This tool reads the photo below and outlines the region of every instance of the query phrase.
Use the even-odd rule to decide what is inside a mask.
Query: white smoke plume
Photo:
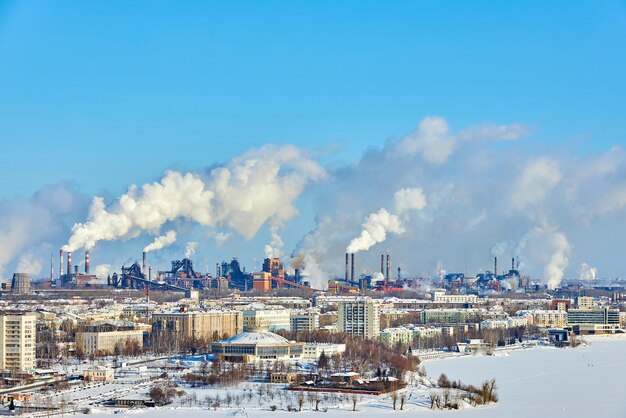
[[[28,253],[21,256],[19,260],[16,268],[16,272],[25,273],[35,276],[41,274],[43,269],[42,264],[42,260],[33,253]]]
[[[580,274],[579,276],[581,280],[588,281],[592,281],[596,279],[597,272],[597,268],[595,267],[591,267],[590,265],[585,262],[583,262],[580,267]]]
[[[422,189],[420,188],[403,188],[397,191],[396,191],[394,195],[395,209],[397,213],[402,213],[411,210],[419,210],[423,209],[426,205],[426,198]]]
[[[263,224],[269,221],[278,225],[298,214],[294,202],[309,182],[322,180],[326,174],[324,169],[315,161],[303,155],[302,151],[291,145],[280,146],[266,145],[259,149],[249,151],[234,159],[225,166],[213,169],[205,180],[198,174],[170,171],[158,182],[144,185],[140,188],[133,186],[112,205],[107,207],[101,197],[95,197],[91,206],[88,221],[74,225],[67,249],[73,251],[82,248],[91,249],[97,242],[133,238],[144,232],[156,234],[166,222],[182,219],[207,227],[221,226],[231,228],[248,239],[252,238]]]
[[[111,272],[111,264],[100,264],[95,267],[94,273],[98,279],[106,279],[109,275]]]
[[[186,244],[185,253],[185,258],[190,258],[195,254],[197,247],[197,242],[191,241]]]
[[[282,254],[282,248],[284,247],[284,243],[281,237],[278,232],[278,226],[272,225],[270,229],[271,235],[271,243],[264,246],[265,258],[281,258]]]
[[[506,241],[501,241],[497,243],[491,248],[491,254],[495,257],[500,257],[504,255],[508,247],[508,242]]]
[[[397,215],[390,214],[386,209],[382,208],[374,213],[370,214],[362,225],[363,229],[359,236],[351,240],[346,250],[349,254],[367,250],[374,245],[385,241],[388,233],[398,234],[402,234],[406,231]]]
[[[162,249],[174,243],[176,240],[177,235],[175,231],[171,230],[164,235],[156,237],[154,241],[150,244],[144,247],[144,252],[148,252]]]

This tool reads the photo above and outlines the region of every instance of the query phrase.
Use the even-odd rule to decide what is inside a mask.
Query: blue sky
[[[422,117],[433,114],[444,116],[454,127],[483,122],[524,123],[536,129],[533,139],[543,146],[566,144],[582,153],[595,152],[624,141],[626,97],[626,3],[613,1],[496,2],[222,2],[56,2],[1,1],[0,6],[0,198],[31,194],[44,184],[71,179],[86,193],[123,191],[128,184],[153,180],[167,167],[191,169],[222,162],[251,147],[268,142],[313,146],[339,144],[346,159],[355,158],[365,149],[412,130]]]
[[[0,266],[15,263],[20,252],[47,253],[69,235],[70,226],[85,219],[89,197],[98,193],[109,203],[130,185],[159,180],[165,170],[197,171],[226,162],[250,149],[272,142],[320,151],[322,166],[349,174],[337,184],[317,186],[297,199],[300,216],[288,220],[281,231],[287,254],[315,224],[315,216],[331,216],[334,222],[344,222],[345,236],[335,237],[333,252],[339,254],[367,214],[380,208],[392,195],[378,192],[358,199],[357,212],[342,200],[352,180],[368,170],[374,156],[397,169],[361,176],[357,193],[367,195],[369,184],[381,184],[380,189],[422,186],[430,199],[445,178],[472,191],[464,212],[452,222],[444,210],[433,215],[438,252],[419,261],[421,272],[432,273],[439,262],[461,270],[459,257],[447,259],[450,242],[446,241],[458,225],[493,215],[484,189],[505,170],[512,170],[506,181],[542,191],[529,202],[549,200],[543,207],[512,215],[503,203],[495,215],[499,221],[474,250],[483,258],[469,269],[490,264],[489,247],[499,241],[508,241],[510,251],[536,227],[529,240],[558,239],[561,230],[572,238],[570,269],[585,263],[610,265],[608,275],[623,274],[610,248],[622,248],[626,243],[621,225],[626,191],[626,154],[606,150],[626,144],[626,2],[622,1],[369,1],[351,2],[69,1],[0,1],[0,233],[10,229],[13,203],[51,185],[67,183],[84,199],[71,208],[58,208],[47,214],[62,226],[42,237],[48,247],[36,247],[38,237],[14,247],[12,261],[0,259]],[[533,133],[518,143],[461,144],[443,169],[416,157],[416,161],[387,159],[392,146],[431,114],[445,118],[452,134],[471,126],[521,124]],[[270,236],[267,224],[251,244],[235,234],[225,247],[209,247],[205,265],[238,254],[257,263]],[[455,166],[472,170],[487,155],[505,165],[493,165],[470,186]],[[117,244],[103,244],[115,266],[125,260],[113,259]],[[507,201],[508,184],[497,185],[499,201]],[[465,259],[472,240],[455,244]],[[190,232],[190,239],[206,240],[206,230]],[[141,237],[131,251],[136,255],[150,237]],[[599,204],[585,203],[580,191],[593,195]],[[606,248],[596,250],[591,243],[599,241],[602,230]],[[32,198],[35,206],[46,200],[46,193]],[[583,165],[593,166],[585,175],[577,176]],[[335,196],[331,205],[324,200],[329,193]],[[186,240],[181,238],[176,250],[179,254]],[[539,180],[546,179],[550,187],[544,190]],[[562,204],[572,209],[564,216]],[[341,213],[353,215],[349,223]]]

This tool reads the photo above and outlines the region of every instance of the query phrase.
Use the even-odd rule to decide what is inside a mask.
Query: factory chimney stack
[[[147,264],[146,260],[147,258],[147,254],[145,250],[142,255],[142,260],[143,258],[142,265],[142,272],[144,275],[145,276],[147,272]]]
[[[380,272],[383,276],[385,274],[384,265],[384,254],[381,254]]]
[[[69,251],[67,253],[67,275],[70,276],[72,275],[72,253],[73,252]]]
[[[53,253],[51,253],[51,257],[50,272],[50,279],[51,283],[54,283],[54,258]]]
[[[90,252],[91,251],[87,250],[85,252],[85,274],[88,275],[89,275],[90,271]]]
[[[494,274],[497,278],[497,257],[494,257]]]
[[[59,281],[61,281],[61,277],[63,274],[63,260],[64,252],[63,248],[60,249],[59,266]]]
[[[345,255],[345,280],[346,284],[348,282],[349,274],[349,255],[347,252]]]
[[[351,256],[351,275],[350,280],[353,284],[354,280],[355,271],[354,260],[354,253],[352,253]]]

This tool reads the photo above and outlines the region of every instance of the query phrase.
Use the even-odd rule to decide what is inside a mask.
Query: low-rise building
[[[91,368],[83,370],[83,381],[110,381],[114,380],[114,369],[100,366],[96,366]]]
[[[290,341],[274,333],[265,331],[248,331],[234,336],[228,339],[217,342],[211,344],[212,351],[221,358],[228,361],[248,363],[253,363],[260,360],[276,360],[280,361],[301,360],[303,353],[303,348],[306,343]]]

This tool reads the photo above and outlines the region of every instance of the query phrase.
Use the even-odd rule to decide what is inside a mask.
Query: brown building
[[[214,341],[241,333],[243,330],[243,315],[241,311],[221,310],[214,310],[210,311],[190,311],[163,313],[154,313],[152,316],[152,330],[155,335],[165,332],[172,333],[179,341],[184,340],[201,340]]]

